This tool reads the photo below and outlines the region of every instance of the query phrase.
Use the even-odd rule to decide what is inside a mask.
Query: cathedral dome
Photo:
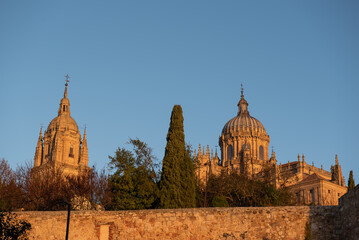
[[[253,117],[248,114],[241,114],[237,116],[228,121],[225,125],[222,131],[223,136],[224,135],[230,133],[232,133],[238,131],[253,131],[262,133],[267,134],[265,129],[263,125],[260,121]]]
[[[258,120],[250,115],[248,111],[248,104],[246,100],[244,98],[243,91],[242,89],[242,93],[241,98],[238,104],[238,108],[239,108],[237,116],[228,121],[225,125],[222,131],[223,136],[224,135],[240,131],[244,131],[262,133],[266,135],[267,135],[266,131],[262,123]]]
[[[60,115],[56,117],[50,122],[50,123],[47,129],[47,131],[56,131],[56,129],[63,129],[79,132],[79,130],[77,124],[73,118],[69,115]]]

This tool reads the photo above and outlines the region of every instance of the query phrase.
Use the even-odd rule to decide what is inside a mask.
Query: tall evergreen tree
[[[170,124],[167,136],[167,143],[164,156],[160,183],[159,185],[160,189],[160,193],[159,206],[162,208],[174,208],[195,207],[195,179],[193,162],[185,146],[185,140],[182,109],[180,105],[175,105],[172,111]]]
[[[355,187],[355,182],[353,176],[353,171],[351,169],[349,176],[348,183],[348,187],[349,191],[350,189],[354,189]]]

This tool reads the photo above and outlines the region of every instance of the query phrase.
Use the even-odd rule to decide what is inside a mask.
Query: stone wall
[[[354,189],[347,191],[349,192],[339,199],[339,203],[340,221],[341,222],[340,227],[340,231],[341,239],[350,240],[359,240],[359,184]]]
[[[313,239],[338,239],[338,232],[336,228],[336,218],[338,210],[338,206],[328,207],[314,207],[301,206],[297,207],[225,208],[210,208],[155,210],[121,211],[75,211],[71,212],[70,230],[69,239],[83,240],[92,239],[108,240],[123,239],[243,239],[277,240],[304,239],[305,223],[310,221],[312,228]],[[30,239],[46,240],[59,239],[65,239],[67,212],[20,212],[19,216],[29,221],[33,227],[30,233]]]

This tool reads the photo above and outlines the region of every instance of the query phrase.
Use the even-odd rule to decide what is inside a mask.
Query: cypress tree
[[[164,156],[160,183],[159,185],[160,189],[160,195],[159,204],[161,208],[172,208],[195,207],[195,190],[194,169],[192,160],[186,150],[185,144],[185,140],[182,109],[180,105],[175,105],[172,111],[170,124],[167,136],[167,143]]]
[[[348,190],[356,188],[355,187],[355,182],[353,176],[353,171],[351,170],[349,175],[348,184]]]

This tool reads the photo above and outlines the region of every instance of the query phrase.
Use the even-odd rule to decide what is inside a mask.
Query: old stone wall
[[[71,212],[70,230],[69,239],[83,240],[98,239],[102,240],[129,239],[243,239],[277,240],[304,239],[305,223],[310,221],[312,227],[313,239],[338,239],[338,233],[336,225],[337,206],[329,207],[314,207],[300,206],[298,207],[277,207],[245,208],[210,208],[155,210],[121,211],[75,211]],[[59,239],[65,239],[67,212],[21,212],[17,214],[22,218],[26,219],[33,225],[30,234],[30,239],[46,240]]]
[[[359,240],[359,184],[354,189],[347,191],[349,192],[339,199],[339,206],[340,222],[341,220],[340,227],[340,233],[341,239],[350,240]]]

